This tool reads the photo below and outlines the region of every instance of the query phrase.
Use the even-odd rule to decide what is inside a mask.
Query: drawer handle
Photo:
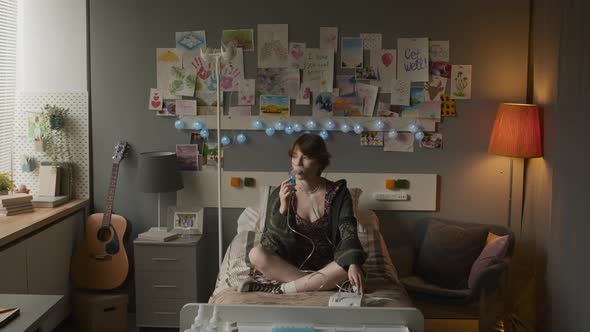
[[[154,288],[177,288],[177,286],[175,285],[153,285]]]
[[[175,312],[155,312],[155,314],[160,315],[177,315],[177,313]]]
[[[178,259],[176,258],[152,258],[153,261],[178,261]]]

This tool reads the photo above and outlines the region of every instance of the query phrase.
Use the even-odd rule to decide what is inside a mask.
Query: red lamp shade
[[[501,103],[497,113],[488,148],[488,152],[499,155],[513,157],[527,158],[540,157],[543,155],[541,135],[539,111],[536,105],[508,103]]]

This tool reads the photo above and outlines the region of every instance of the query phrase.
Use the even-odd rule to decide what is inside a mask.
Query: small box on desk
[[[75,290],[73,297],[73,312],[81,331],[86,332],[113,331],[111,332],[127,332],[127,313],[128,295],[119,293],[97,292],[81,290]]]

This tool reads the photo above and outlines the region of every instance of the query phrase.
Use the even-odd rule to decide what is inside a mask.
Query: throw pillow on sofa
[[[488,228],[484,226],[464,228],[443,223],[439,221],[432,220],[429,224],[420,250],[417,265],[417,274],[425,280],[440,287],[451,289],[466,289],[468,285],[468,279],[471,268],[474,262],[481,252],[486,242],[486,238],[488,233]]]
[[[499,236],[492,233],[489,233],[485,246],[471,268],[468,280],[468,287],[473,288],[483,271],[488,267],[501,261],[507,253],[509,244],[509,235]]]

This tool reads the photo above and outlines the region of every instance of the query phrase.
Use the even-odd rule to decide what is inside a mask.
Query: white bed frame
[[[224,322],[237,323],[240,331],[272,332],[272,327],[307,326],[312,327],[319,332],[401,332],[405,331],[418,332],[424,332],[424,317],[418,309],[401,307],[397,308],[355,307],[357,308],[337,307],[286,306],[272,305],[216,305],[191,303],[184,306],[180,314],[180,332],[190,328],[198,312],[200,305],[205,311],[207,320],[212,316],[213,308],[217,307],[220,319],[218,331],[223,331]]]

